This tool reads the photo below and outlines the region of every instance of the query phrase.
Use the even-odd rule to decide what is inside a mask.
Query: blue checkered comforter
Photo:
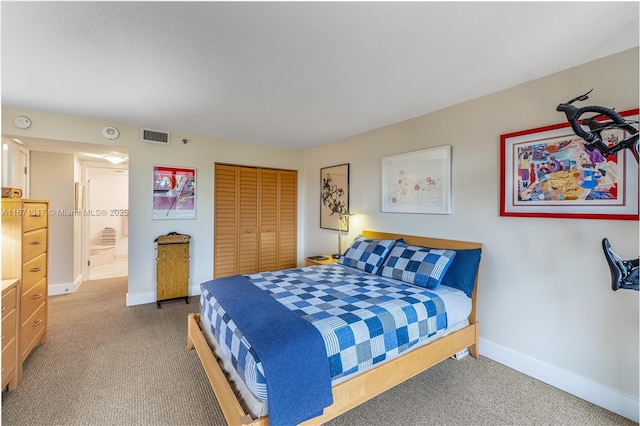
[[[321,332],[326,346],[332,380],[351,374],[398,354],[447,327],[447,318],[442,300],[435,294],[426,289],[409,285],[340,265],[320,265],[309,267],[246,275],[254,284],[267,292],[285,306],[309,321]],[[224,309],[202,284],[201,312],[211,325],[211,331],[225,355],[252,392],[265,403],[268,399],[262,366],[256,354]]]

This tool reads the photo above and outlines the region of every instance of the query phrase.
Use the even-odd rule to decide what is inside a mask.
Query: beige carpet
[[[180,301],[163,303],[160,310],[153,304],[125,308],[126,282],[125,278],[90,281],[82,285],[76,294],[50,297],[48,342],[35,350],[25,362],[23,382],[17,391],[2,393],[2,425],[224,425],[223,418],[195,352],[186,350],[186,314],[198,311],[198,298],[191,298],[190,305]],[[476,361],[468,357],[461,361],[449,360],[331,421],[330,425],[630,425],[635,423],[519,373],[485,358]]]

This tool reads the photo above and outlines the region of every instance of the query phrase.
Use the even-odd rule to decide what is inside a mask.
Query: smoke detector
[[[104,137],[107,139],[112,140],[117,139],[119,136],[119,132],[117,128],[113,127],[105,127],[102,132]]]

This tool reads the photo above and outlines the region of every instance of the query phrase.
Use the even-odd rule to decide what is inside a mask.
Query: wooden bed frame
[[[439,363],[468,347],[473,358],[479,358],[478,345],[479,325],[476,319],[476,307],[478,280],[477,276],[472,298],[472,308],[469,318],[469,325],[459,330],[406,353],[378,366],[356,375],[352,378],[338,384],[332,388],[334,403],[325,409],[322,415],[306,421],[302,425],[318,425],[336,417]],[[268,415],[254,420],[244,409],[235,394],[207,341],[200,327],[200,315],[191,313],[188,317],[188,329],[187,350],[195,348],[226,420],[229,425],[241,425],[264,426],[269,424]],[[368,231],[362,231],[364,237],[376,239],[394,239],[403,238],[407,244],[437,248],[458,249],[473,249],[482,247],[481,243],[469,242]]]

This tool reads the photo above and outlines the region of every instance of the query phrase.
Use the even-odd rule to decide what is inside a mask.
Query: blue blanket
[[[217,300],[251,345],[263,365],[268,394],[269,420],[272,426],[293,425],[322,414],[324,408],[332,404],[331,380],[325,345],[321,334],[313,325],[288,309],[268,294],[254,285],[242,276],[234,276],[213,280],[202,284]]]

